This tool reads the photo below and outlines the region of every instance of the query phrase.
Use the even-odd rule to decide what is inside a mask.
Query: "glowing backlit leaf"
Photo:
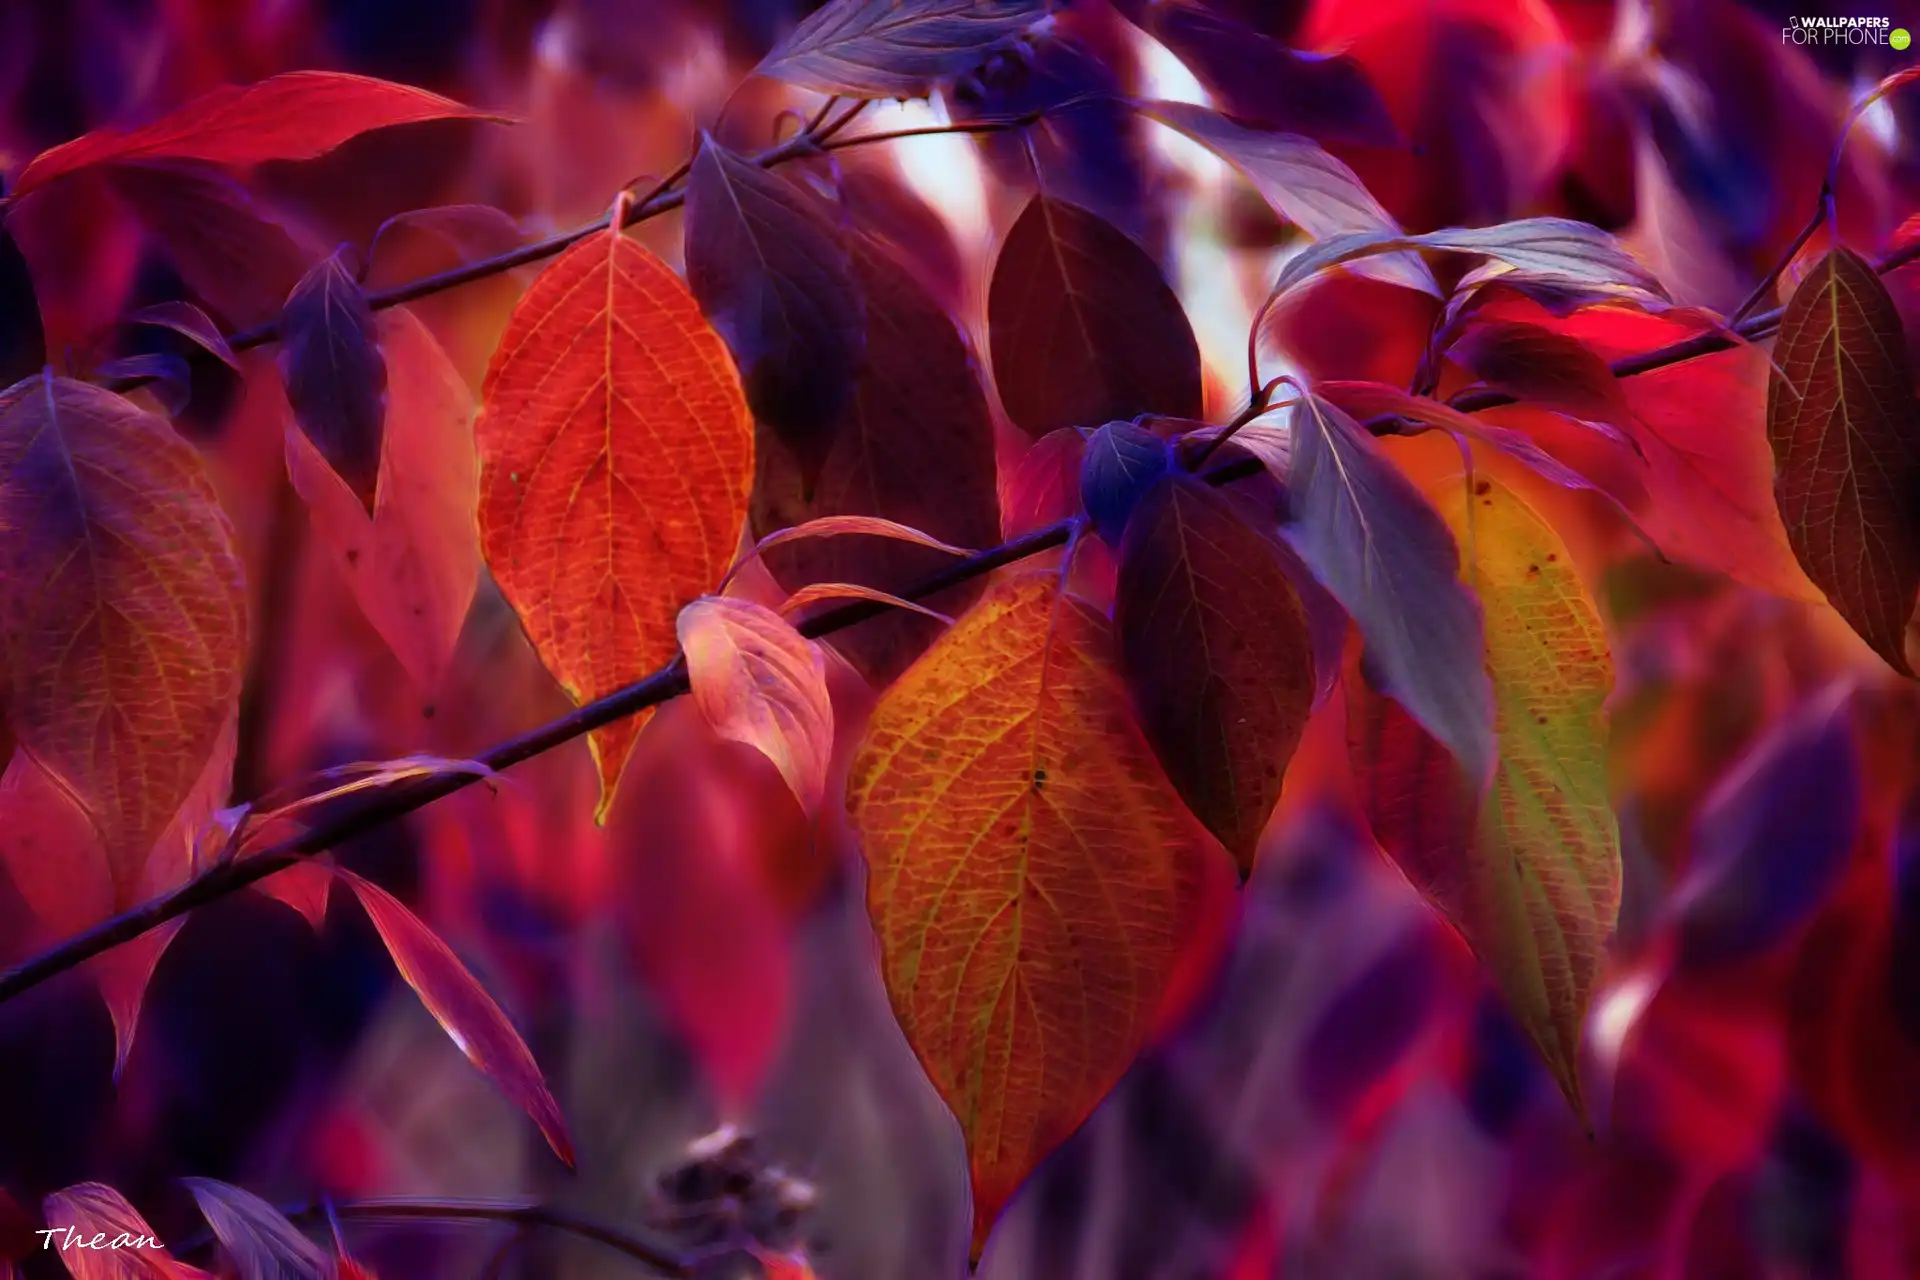
[[[816,814],[824,796],[833,738],[833,717],[823,654],[778,614],[748,600],[705,597],[683,608],[677,623],[679,642],[686,659],[693,700],[719,736],[758,749],[777,767],[808,816]]]
[[[1436,496],[1468,557],[1468,574],[1482,602],[1500,753],[1491,795],[1480,805],[1472,782],[1424,730],[1353,675],[1349,682],[1349,741],[1362,797],[1377,839],[1416,886],[1475,950],[1575,1108],[1583,1106],[1575,1066],[1585,1017],[1617,915],[1621,883],[1619,840],[1606,782],[1604,703],[1613,686],[1612,664],[1601,623],[1557,534],[1515,494],[1483,478],[1470,498],[1455,484]]]
[[[0,618],[12,682],[8,709],[18,742],[85,805],[103,841],[120,907],[137,898],[149,854],[198,781],[237,700],[248,649],[245,590],[232,532],[198,454],[164,422],[103,389],[45,375],[30,382],[0,415]]]
[[[1884,285],[1868,263],[1841,247],[1826,255],[1798,286],[1782,318],[1767,402],[1768,433],[1776,459],[1775,494],[1795,557],[1843,618],[1891,667],[1911,675],[1903,640],[1920,588],[1920,419],[1900,317]]]
[[[577,700],[597,697],[639,679],[674,656],[674,620],[684,604],[716,586],[731,563],[745,518],[754,439],[740,381],[721,339],[706,323],[686,286],[658,259],[631,239],[609,231],[583,240],[548,266],[518,306],[487,373],[477,434],[481,463],[479,522],[485,561],[548,669]],[[591,740],[601,772],[603,819],[643,718],[637,716],[596,732]]]
[[[37,155],[14,183],[10,194],[21,198],[65,175],[96,165],[152,160],[193,161],[246,168],[271,160],[297,160],[314,158],[371,129],[422,121],[455,118],[504,120],[411,86],[339,72],[297,71],[274,76],[249,86],[221,86],[153,122],[130,130],[102,129]]]
[[[571,1167],[574,1161],[574,1147],[563,1116],[527,1046],[502,1011],[442,939],[401,902],[376,885],[341,868],[334,873],[354,892],[382,939],[399,972],[468,1060],[533,1119],[556,1154]]]
[[[871,869],[868,896],[887,988],[905,1034],[963,1128],[973,1166],[977,1222],[987,1224],[1033,1165],[1066,1138],[1119,1078],[1153,1026],[1184,949],[1204,923],[1214,889],[1233,874],[1226,853],[1181,805],[1132,718],[1111,626],[1102,614],[1057,590],[1057,572],[1029,570],[1002,579],[882,696],[851,768],[848,810]]]
[[[1139,505],[1122,546],[1114,615],[1143,728],[1184,800],[1245,868],[1250,868],[1261,831],[1279,798],[1283,774],[1304,730],[1316,693],[1314,649],[1304,605],[1269,536],[1250,526],[1221,495],[1193,477],[1177,475],[1162,480]]]

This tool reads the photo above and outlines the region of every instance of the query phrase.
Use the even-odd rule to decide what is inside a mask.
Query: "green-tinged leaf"
[[[1610,806],[1605,763],[1604,703],[1613,686],[1612,664],[1602,624],[1557,534],[1515,494],[1483,478],[1470,496],[1456,485],[1439,494],[1440,506],[1467,551],[1468,574],[1482,602],[1500,753],[1491,795],[1480,804],[1474,784],[1421,727],[1355,677],[1349,681],[1349,738],[1356,777],[1376,836],[1410,880],[1473,947],[1576,1110],[1584,1109],[1576,1065],[1584,1021],[1617,916],[1622,881],[1618,832]]]
[[[1881,279],[1859,255],[1841,247],[1827,254],[1799,284],[1782,318],[1767,401],[1767,428],[1775,459],[1775,495],[1793,552],[1808,576],[1853,629],[1895,670],[1913,675],[1903,648],[1920,589],[1920,418],[1900,317]]]

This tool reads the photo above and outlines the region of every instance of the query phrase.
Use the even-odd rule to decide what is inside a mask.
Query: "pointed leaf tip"
[[[532,1118],[560,1160],[572,1168],[576,1152],[566,1122],[532,1054],[500,1008],[443,940],[402,903],[379,887],[347,871],[336,868],[335,874],[355,893],[381,937],[401,975],[468,1060]]]

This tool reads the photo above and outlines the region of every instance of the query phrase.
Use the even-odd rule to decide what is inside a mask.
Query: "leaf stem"
[[[1813,215],[1767,273],[1728,318],[1728,326],[1736,326],[1765,298],[1774,290],[1779,279],[1800,251],[1822,225],[1834,217],[1834,192],[1829,184],[1823,188]]]

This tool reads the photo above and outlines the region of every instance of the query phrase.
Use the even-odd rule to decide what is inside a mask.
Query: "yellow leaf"
[[[1100,612],[1058,592],[1055,572],[1027,570],[999,581],[885,693],[852,764],[848,811],[870,865],[869,902],[891,1000],[908,1040],[962,1126],[971,1155],[978,1226],[988,1223],[1031,1168],[1069,1135],[1120,1077],[1154,1025],[1182,959],[1236,876],[1228,854],[1182,806],[1132,716],[1110,624]]]
[[[1476,590],[1483,610],[1499,752],[1492,791],[1476,815],[1472,789],[1445,751],[1397,708],[1350,675],[1349,734],[1356,773],[1375,835],[1413,883],[1468,942],[1492,976],[1576,1110],[1584,1110],[1576,1067],[1583,1023],[1618,913],[1621,877],[1618,833],[1606,783],[1604,702],[1613,685],[1613,668],[1601,621],[1558,535],[1516,494],[1482,477],[1470,498],[1457,482],[1431,494],[1463,550],[1463,575]]]

